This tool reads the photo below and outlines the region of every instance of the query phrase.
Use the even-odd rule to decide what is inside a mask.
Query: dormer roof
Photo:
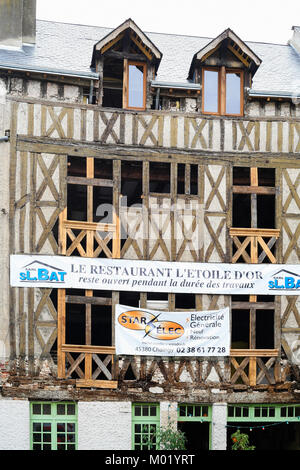
[[[130,40],[133,41],[149,61],[156,63],[157,68],[162,57],[162,54],[152,41],[149,38],[136,24],[130,17],[120,25],[105,36],[101,40],[95,44],[92,59],[91,67],[95,67],[95,58],[97,54],[102,55],[112,47],[123,38],[126,32],[129,31]]]
[[[262,61],[249,47],[246,43],[241,40],[230,28],[228,28],[218,36],[212,40],[196,53],[193,58],[189,72],[189,78],[191,78],[193,74],[194,70],[197,65],[201,64],[221,47],[226,47],[231,53],[235,55],[240,62],[248,69],[252,72],[252,76],[256,72]]]

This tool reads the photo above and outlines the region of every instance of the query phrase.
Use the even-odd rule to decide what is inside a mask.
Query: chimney
[[[35,44],[36,36],[36,0],[23,0],[23,21],[22,25],[23,37],[23,43]]]
[[[300,53],[300,26],[293,26],[292,29],[294,33],[293,32],[293,36],[288,42],[296,51],[299,55]]]
[[[6,46],[21,47],[24,43],[35,44],[36,19],[36,0],[0,0],[0,44]]]

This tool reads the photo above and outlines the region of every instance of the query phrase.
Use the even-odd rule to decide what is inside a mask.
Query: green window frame
[[[77,405],[73,402],[30,402],[30,450],[77,450],[77,436],[78,432],[77,419]]]
[[[212,418],[212,409],[210,405],[202,404],[178,404],[178,420],[183,421],[194,421],[211,422]]]
[[[277,422],[296,422],[300,421],[300,405],[269,404],[251,405],[242,404],[240,405],[228,405],[228,413],[227,420],[230,424],[230,422]]]
[[[179,404],[177,410],[177,416],[178,422],[198,422],[203,423],[205,422],[209,423],[209,449],[213,448],[212,447],[212,406],[207,404]]]
[[[143,450],[158,449],[157,437],[157,433],[160,427],[160,409],[159,404],[151,403],[134,403],[132,406],[132,450]]]

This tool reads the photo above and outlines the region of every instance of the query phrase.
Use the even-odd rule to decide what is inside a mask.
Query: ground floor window
[[[231,436],[239,429],[241,433],[246,433],[249,437],[249,444],[255,446],[255,450],[300,450],[300,405],[288,405],[276,404],[268,405],[263,404],[259,405],[228,405],[227,432],[227,449],[230,450],[232,446]]]
[[[142,450],[157,449],[157,434],[159,430],[160,424],[160,413],[159,404],[154,404],[139,403],[133,404],[132,417],[132,448],[135,450]]]
[[[32,402],[30,405],[30,420],[31,450],[77,450],[77,407],[75,403],[69,402]]]
[[[178,429],[184,432],[187,440],[186,445],[186,450],[209,450],[211,447],[211,434],[212,412],[211,406],[204,404],[180,404],[178,407]]]

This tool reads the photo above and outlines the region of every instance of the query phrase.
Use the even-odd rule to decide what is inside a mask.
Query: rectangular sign
[[[213,311],[183,312],[164,312],[126,306],[116,305],[115,332],[116,355],[177,356],[228,356],[230,352],[229,315],[229,308]]]
[[[90,290],[101,290],[151,292],[208,294],[218,294],[231,295],[235,294],[256,295],[297,295],[300,291],[300,265],[258,264],[189,263],[185,262],[173,262],[95,258],[31,255],[10,255],[10,284],[14,287],[71,288]]]

